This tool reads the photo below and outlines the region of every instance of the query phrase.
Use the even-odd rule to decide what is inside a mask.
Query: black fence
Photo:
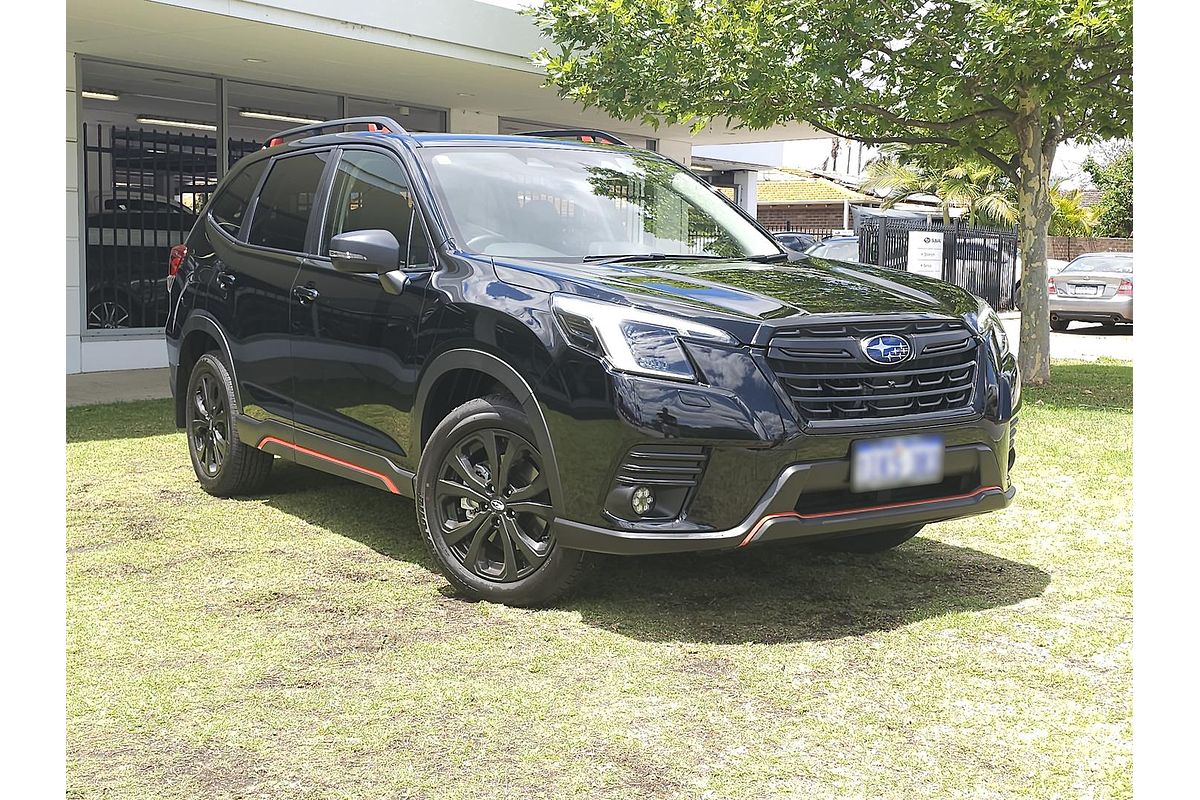
[[[794,226],[789,223],[775,225],[765,224],[763,226],[769,233],[792,233],[808,235],[818,240],[824,239],[839,233],[841,229],[825,228],[817,228],[798,226]]]
[[[858,231],[859,257],[860,262],[901,270],[912,270],[909,258],[911,234],[929,232],[942,234],[941,278],[957,285],[985,299],[996,309],[1014,308],[1015,289],[1018,278],[1017,261],[1018,250],[1016,229],[934,223],[917,220],[878,217],[861,221]],[[937,237],[924,237],[935,242]]]
[[[82,126],[84,165],[82,187],[86,204],[82,236],[85,255],[85,323],[88,328],[152,328],[164,325],[167,308],[166,279],[170,248],[183,241],[215,187],[218,177],[216,139],[209,135],[142,128],[86,125]]]

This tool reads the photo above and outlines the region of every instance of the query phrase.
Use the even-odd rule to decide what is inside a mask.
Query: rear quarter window
[[[260,180],[267,163],[263,160],[249,165],[234,177],[225,188],[210,204],[209,213],[216,225],[229,235],[235,238],[239,236],[249,202],[254,191]]]

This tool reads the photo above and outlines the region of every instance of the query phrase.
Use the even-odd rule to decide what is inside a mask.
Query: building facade
[[[165,366],[166,355],[160,329],[167,314],[165,276],[169,248],[184,237],[228,167],[280,130],[308,122],[347,116],[380,115],[394,118],[409,130],[473,133],[513,133],[547,127],[590,127],[613,131],[631,144],[647,147],[689,164],[692,145],[810,137],[816,132],[798,125],[756,133],[713,127],[694,137],[686,127],[648,128],[616,121],[558,98],[527,56],[545,44],[535,26],[508,0],[347,0],[335,4],[314,0],[69,0],[67,4],[66,371],[83,372]],[[743,169],[733,176],[738,201],[754,213],[754,172]]]

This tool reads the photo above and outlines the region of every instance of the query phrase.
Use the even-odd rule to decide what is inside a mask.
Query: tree
[[[1131,144],[1122,144],[1114,151],[1102,156],[1102,161],[1090,155],[1081,165],[1101,192],[1100,209],[1096,229],[1096,235],[1116,237],[1131,237],[1133,232],[1133,149]]]
[[[1046,292],[1046,236],[1051,215],[1050,170],[1058,144],[1067,140],[1091,141],[1130,135],[1132,110],[1132,0],[761,0],[548,0],[530,12],[554,46],[534,56],[563,97],[601,107],[617,118],[691,125],[698,130],[715,118],[756,129],[799,120],[830,134],[873,144],[896,143],[937,145],[959,156],[977,158],[994,166],[1017,186],[1024,290],[1020,361],[1026,380],[1036,384],[1049,380],[1048,298]]]
[[[883,207],[888,208],[917,194],[935,195],[940,201],[944,223],[949,224],[951,217],[950,209],[956,207],[965,208],[972,223],[1002,226],[1011,226],[1017,221],[1018,211],[1012,186],[994,166],[977,161],[964,161],[948,168],[931,168],[919,162],[903,161],[899,158],[884,156],[870,163],[866,170],[867,179],[862,186],[863,190],[887,192]]]
[[[905,146],[886,146],[879,157],[868,165],[863,190],[887,192],[883,207],[889,208],[917,194],[935,195],[941,202],[944,222],[949,223],[951,207],[965,208],[969,221],[977,225],[1010,226],[1017,222],[1019,214],[1016,186],[993,165],[974,160],[966,160],[955,163],[946,162],[943,153]],[[1049,226],[1050,235],[1082,236],[1089,234],[1095,224],[1095,213],[1082,205],[1082,192],[1063,189],[1061,180],[1055,180],[1049,188],[1053,210]]]

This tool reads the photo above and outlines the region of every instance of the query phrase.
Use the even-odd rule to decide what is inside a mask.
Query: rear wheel
[[[186,397],[186,425],[190,455],[194,470],[202,487],[211,494],[222,497],[257,492],[267,479],[274,457],[240,440],[236,422],[238,408],[231,375],[222,361],[213,353],[204,353],[197,361],[192,370]]]
[[[581,576],[586,553],[557,546],[553,528],[555,512],[543,459],[526,416],[509,397],[492,396],[467,402],[450,413],[435,429],[422,455],[417,478],[417,513],[422,536],[444,575],[457,590],[468,597],[521,606],[545,605],[569,591]]]
[[[1056,320],[1052,319],[1050,322],[1051,329],[1057,332],[1063,332],[1068,329],[1070,322],[1069,320]]]
[[[918,534],[924,525],[890,529],[822,541],[815,543],[820,549],[835,552],[858,553],[876,553],[892,549],[910,540]]]

